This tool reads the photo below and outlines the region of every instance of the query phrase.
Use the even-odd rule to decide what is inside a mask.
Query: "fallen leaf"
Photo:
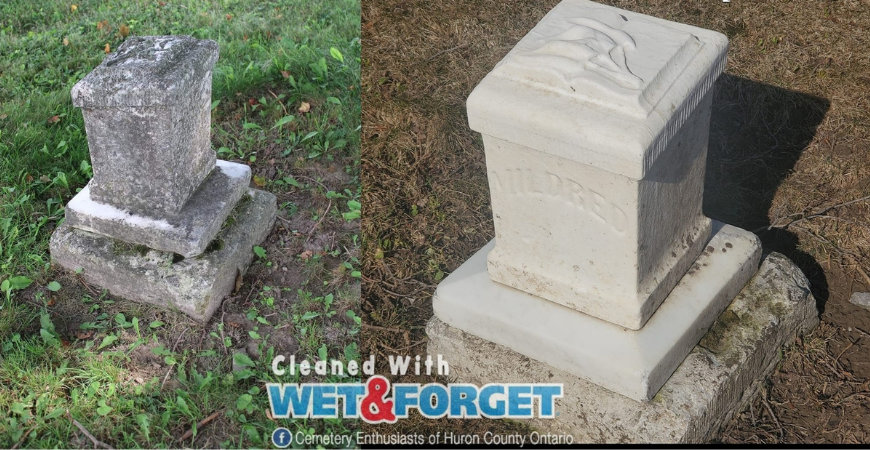
[[[107,54],[111,52],[111,48],[109,43],[106,43],[105,45],[104,52]]]
[[[97,23],[97,29],[100,30],[101,30],[107,27],[108,25],[108,21],[106,20],[104,20]]]
[[[45,183],[47,183],[51,181],[51,179],[47,176],[45,175],[41,175],[39,178],[39,180]]]
[[[254,175],[253,179],[254,183],[259,187],[264,187],[266,183],[266,181],[264,177]]]
[[[119,32],[122,37],[125,37],[129,35],[130,31],[130,30],[129,26],[125,25],[121,25],[119,29]]]
[[[232,19],[234,17],[230,14],[227,14],[226,16],[226,20],[228,20],[228,21]]]
[[[72,4],[70,7],[70,8],[72,12],[76,12],[78,7],[76,6],[78,5]]]
[[[303,260],[306,260],[313,256],[315,254],[310,250],[306,250],[303,252],[298,256]]]
[[[56,303],[54,298],[50,298],[48,302],[47,301],[47,306],[51,307],[52,306]]]
[[[27,173],[25,179],[27,183],[29,183],[33,181],[34,177],[32,175],[28,174]]]
[[[248,102],[249,104],[249,105],[253,106],[259,103],[258,102],[256,99],[252,98],[250,98]]]
[[[64,37],[62,42],[64,46],[68,46],[69,45],[69,41],[68,37]]]
[[[272,415],[270,409],[265,409],[265,413],[267,418],[270,420],[274,421],[275,420]]]
[[[82,330],[77,332],[76,333],[76,338],[82,340],[91,338],[94,334],[94,330]]]
[[[46,121],[50,124],[52,124],[57,123],[60,119],[58,115],[55,115],[53,116]]]
[[[310,108],[311,108],[310,104],[306,102],[302,102],[298,110],[301,113],[305,113],[309,112]]]
[[[282,77],[286,79],[288,79],[290,76],[291,75],[290,72],[281,70],[281,73]]]
[[[237,269],[237,273],[235,281],[233,293],[238,293],[242,286],[243,282],[243,276],[240,270]]]
[[[0,119],[4,119],[8,117],[8,115],[4,113],[5,114],[0,114]]]
[[[158,1],[158,5],[161,7],[165,6],[166,4],[166,3],[162,1]]]

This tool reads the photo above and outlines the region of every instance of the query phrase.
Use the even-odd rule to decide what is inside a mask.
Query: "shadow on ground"
[[[791,219],[771,210],[777,189],[792,172],[798,160],[816,135],[816,131],[831,106],[828,100],[731,75],[723,74],[717,82],[712,107],[704,202],[704,214],[710,217],[755,232],[761,238],[765,252],[774,251],[784,254],[797,264],[810,280],[818,309],[822,312],[829,296],[827,279],[821,266],[814,257],[799,249],[799,237],[792,232],[781,227]]]

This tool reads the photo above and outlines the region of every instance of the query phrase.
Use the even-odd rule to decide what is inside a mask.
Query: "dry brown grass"
[[[870,337],[857,330],[870,331],[870,313],[847,303],[850,292],[870,289],[870,229],[867,224],[870,206],[867,201],[850,202],[870,194],[870,1],[808,2],[693,1],[607,1],[614,6],[724,32],[731,40],[726,74],[717,85],[705,193],[705,214],[760,233],[766,248],[783,252],[796,261],[811,280],[823,311],[821,327],[792,348],[764,391],[726,429],[722,439],[727,442],[866,442],[870,424],[865,394],[870,373]],[[557,1],[468,1],[372,0],[363,2],[363,257],[365,322],[362,354],[416,354],[425,352],[425,323],[431,315],[431,295],[439,280],[463,262],[493,236],[482,142],[467,126],[464,102],[475,85]],[[506,422],[472,421],[433,422],[420,419],[389,429],[418,432],[445,428],[488,429],[517,427]]]

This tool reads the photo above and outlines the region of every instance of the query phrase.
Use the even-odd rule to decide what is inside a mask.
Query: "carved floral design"
[[[593,72],[625,88],[640,89],[644,81],[634,74],[626,64],[626,50],[636,50],[636,44],[633,38],[625,32],[593,19],[583,18],[568,19],[572,26],[559,34],[545,38],[546,43],[535,49],[516,56],[531,67],[545,67],[556,72],[566,82],[570,84],[573,79],[585,76],[585,71]]]

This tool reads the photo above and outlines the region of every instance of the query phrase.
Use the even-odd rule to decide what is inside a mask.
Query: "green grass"
[[[264,415],[269,403],[262,387],[265,381],[293,382],[285,377],[277,381],[267,365],[276,349],[255,329],[262,357],[240,372],[230,370],[233,338],[222,322],[196,327],[180,314],[115,300],[104,292],[87,290],[51,267],[48,246],[51,231],[63,220],[63,207],[92,176],[82,112],[71,105],[70,88],[104,59],[106,45],[114,51],[128,35],[184,34],[218,41],[221,55],[213,71],[212,143],[221,159],[241,160],[257,169],[274,165],[275,176],[254,178],[256,185],[274,192],[329,203],[327,222],[358,222],[360,102],[360,0],[203,0],[41,1],[7,0],[0,4],[0,394],[0,447],[93,447],[72,419],[98,438],[116,447],[268,447],[270,432],[279,425],[309,433],[347,434],[357,430],[355,421],[272,421]],[[352,336],[359,332],[358,295],[352,287],[359,284],[356,231],[339,235],[339,244],[349,251],[317,254],[302,261],[305,279],[301,287],[253,286],[247,317],[267,327],[289,327],[298,338],[301,357],[355,359],[357,346],[346,339],[334,339],[335,329]],[[351,187],[334,188],[318,178],[300,182],[290,172],[328,166],[344,168]],[[143,354],[170,368],[170,376],[136,376],[137,360]],[[223,413],[203,430],[211,437],[178,441],[179,436],[216,410]],[[71,331],[55,310],[62,303],[87,317]],[[181,345],[185,329],[215,348],[203,350]],[[301,201],[298,212],[319,220],[317,202]],[[275,292],[300,299],[291,305],[275,303]],[[254,264],[267,269],[273,261],[265,252]],[[293,200],[278,204],[291,215],[298,211]]]
[[[97,1],[80,2],[73,13],[67,1],[31,2],[21,0],[0,4],[0,118],[0,241],[0,273],[34,273],[48,264],[46,225],[62,218],[62,205],[92,176],[81,112],[70,104],[70,88],[102,60],[106,43],[114,50],[123,40],[118,29],[127,25],[133,35],[182,34],[217,40],[222,53],[214,70],[213,98],[216,102],[214,132],[220,157],[242,155],[248,160],[255,146],[276,134],[286,148],[302,147],[311,158],[359,151],[359,8],[357,0],[292,1],[193,1],[167,2],[164,7],[153,1],[128,1],[109,6]],[[294,107],[304,100],[315,107],[303,119]],[[287,116],[295,117],[287,124],[273,130],[274,125]],[[264,87],[270,85],[282,89],[275,98]],[[335,47],[343,62],[332,56],[330,49]],[[104,20],[108,25],[98,28]]]

